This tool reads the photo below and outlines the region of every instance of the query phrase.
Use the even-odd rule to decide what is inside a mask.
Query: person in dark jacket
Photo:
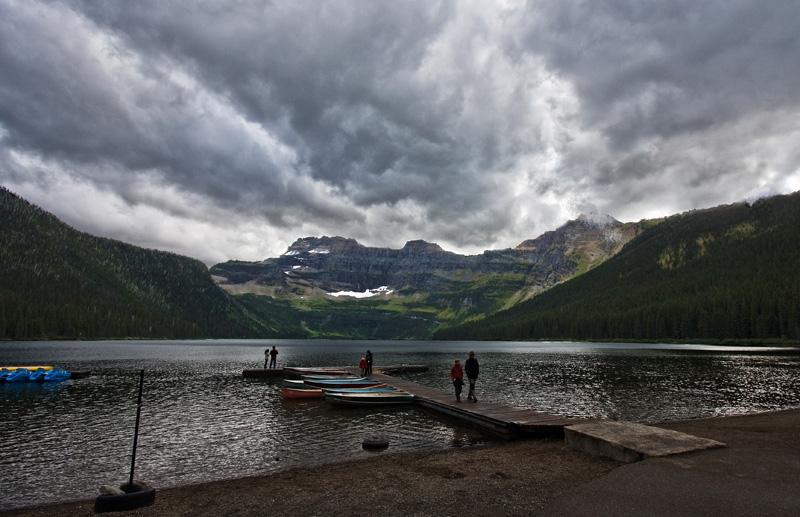
[[[477,402],[477,398],[475,394],[475,386],[479,373],[479,365],[478,361],[475,357],[474,351],[470,351],[468,355],[469,356],[465,363],[465,371],[469,384],[468,400],[472,400],[473,402]]]
[[[367,376],[372,375],[373,357],[373,353],[369,350],[367,350],[365,358],[367,363],[366,374]]]

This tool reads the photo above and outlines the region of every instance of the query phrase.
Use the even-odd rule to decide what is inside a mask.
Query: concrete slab
[[[727,447],[724,443],[679,432],[625,421],[599,421],[568,426],[564,429],[566,445],[572,449],[592,454],[606,456],[618,461],[629,463],[652,457],[661,457],[693,451],[722,447]]]

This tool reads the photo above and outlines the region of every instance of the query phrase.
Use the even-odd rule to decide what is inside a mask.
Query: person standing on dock
[[[273,346],[271,350],[269,352],[270,358],[270,362],[269,367],[271,368],[275,368],[277,359],[278,352],[275,346]]]
[[[359,366],[361,373],[362,377],[366,377],[367,373],[367,363],[366,359],[362,356]]]
[[[460,403],[460,396],[462,391],[463,383],[463,369],[459,359],[455,359],[455,364],[451,367],[450,376],[453,383],[455,389],[456,401]]]
[[[368,376],[372,374],[373,359],[373,355],[370,350],[367,350],[366,355],[365,357],[367,366],[366,371],[366,375]]]
[[[269,348],[266,348],[264,352],[264,369],[267,369],[270,357],[269,354]]]
[[[475,386],[479,372],[479,364],[475,356],[474,351],[470,351],[468,355],[469,356],[465,363],[465,370],[469,384],[468,400],[472,400],[473,402],[477,402],[477,398],[475,394]]]

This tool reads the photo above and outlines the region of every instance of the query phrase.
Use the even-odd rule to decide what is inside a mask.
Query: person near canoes
[[[270,362],[269,367],[271,368],[275,368],[277,359],[278,352],[275,346],[274,345],[270,351],[269,350]]]
[[[269,353],[269,348],[266,348],[264,352],[264,369],[266,369],[268,368],[269,358],[270,358]]]
[[[463,369],[459,359],[456,359],[454,364],[451,368],[450,375],[452,381],[455,389],[456,401],[460,403],[460,396],[462,391],[463,383]]]
[[[465,371],[469,385],[468,400],[472,400],[473,402],[477,402],[477,398],[475,394],[475,386],[479,372],[479,365],[478,361],[475,357],[474,351],[469,351],[468,358],[465,363]]]
[[[367,376],[372,374],[373,359],[373,355],[371,351],[367,349],[366,355],[365,357],[367,366],[366,370],[366,374]]]
[[[362,377],[366,376],[367,368],[367,363],[366,358],[362,357],[359,365],[361,372]]]

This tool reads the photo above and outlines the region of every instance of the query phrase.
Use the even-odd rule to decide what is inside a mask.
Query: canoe
[[[302,379],[319,380],[338,380],[355,379],[359,379],[362,377],[354,375],[324,375],[319,374],[315,375],[301,375]]]
[[[397,392],[401,390],[391,387],[366,387],[364,388],[322,388],[322,391],[332,393],[360,393],[383,392]],[[387,386],[382,384],[381,386]]]
[[[327,380],[313,380],[307,379],[302,381],[307,385],[319,388],[345,388],[372,387],[376,387],[381,383],[377,381],[363,378],[357,379]]]
[[[325,402],[333,405],[352,406],[372,406],[393,405],[408,404],[413,402],[414,395],[398,390],[395,392],[384,392],[348,393],[323,390],[323,397]]]
[[[283,372],[286,377],[299,379],[304,375],[333,375],[342,376],[353,375],[349,371],[338,368],[300,367],[284,367]]]
[[[302,380],[283,379],[281,384],[283,388],[300,389],[308,389],[306,390],[315,389],[319,389],[319,388],[305,384],[306,383]]]
[[[300,389],[283,387],[282,390],[282,397],[286,399],[321,399],[323,395],[321,389]]]

